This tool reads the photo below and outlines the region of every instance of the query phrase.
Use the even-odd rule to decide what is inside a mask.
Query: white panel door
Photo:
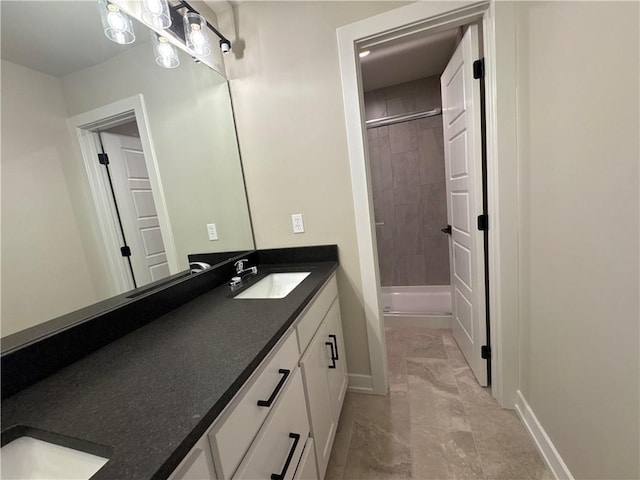
[[[478,27],[471,24],[441,77],[445,150],[445,160],[448,221],[452,227],[451,238],[451,273],[453,313],[453,334],[481,386],[487,386],[487,361],[481,358],[481,347],[486,344],[486,323],[484,269],[484,253],[483,232],[477,229],[477,217],[482,214],[482,193],[480,101],[480,89],[479,80],[473,78],[473,62],[479,58]]]
[[[166,277],[170,275],[168,263],[148,173],[141,143],[139,138],[108,133],[101,133],[103,147],[109,158],[109,164],[115,193],[127,243],[131,250],[131,260],[136,283],[139,287]]]

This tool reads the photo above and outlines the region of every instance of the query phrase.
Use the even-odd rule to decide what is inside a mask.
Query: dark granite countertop
[[[204,294],[7,399],[2,404],[2,431],[17,424],[100,445],[112,452],[108,463],[91,479],[166,479],[208,428],[337,267],[337,262],[317,262],[284,266],[266,265],[252,284],[270,271],[303,271],[310,269],[312,273],[284,299],[234,300],[228,286],[220,286]]]

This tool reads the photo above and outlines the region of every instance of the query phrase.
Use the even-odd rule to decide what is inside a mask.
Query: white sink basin
[[[297,272],[293,273],[272,273],[267,276],[246,290],[234,297],[236,299],[278,299],[286,296],[308,276],[312,272]]]
[[[5,445],[0,449],[1,465],[1,471],[0,476],[2,480],[17,479],[29,480],[34,479],[62,479],[67,480],[88,479],[96,473],[101,467],[107,463],[108,459],[26,436],[22,436]]]

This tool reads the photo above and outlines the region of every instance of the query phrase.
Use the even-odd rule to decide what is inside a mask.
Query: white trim
[[[502,406],[513,406],[518,385],[517,286],[517,176],[515,168],[515,127],[516,123],[514,94],[515,90],[514,10],[512,6],[502,6],[503,2],[453,2],[417,2],[337,29],[347,137],[350,162],[363,300],[368,338],[369,353],[374,393],[386,394],[387,386],[386,353],[379,286],[379,279],[372,201],[369,195],[370,178],[365,160],[366,150],[364,112],[359,63],[355,50],[362,45],[374,43],[429,29],[436,31],[482,19],[484,52],[486,57],[487,125],[490,130],[488,141],[490,235],[489,258],[492,355],[492,393]],[[508,228],[503,231],[504,222],[508,222]],[[498,104],[509,108],[498,109]],[[500,153],[502,164],[497,162]],[[500,101],[497,94],[500,85]],[[507,96],[502,100],[503,91]]]
[[[573,476],[549,437],[537,418],[521,391],[519,389],[516,394],[516,400],[515,409],[529,434],[534,442],[544,461],[552,473],[555,479],[560,480],[574,480]]]
[[[104,174],[97,161],[96,135],[94,131],[98,129],[117,125],[134,118],[137,123],[152,190],[153,197],[156,207],[163,241],[171,274],[179,273],[180,269],[163,188],[161,183],[155,148],[152,141],[149,128],[149,121],[144,102],[143,96],[139,94],[70,118],[67,121],[73,139],[78,141],[82,155],[94,205],[98,225],[103,246],[102,259],[111,274],[109,280],[113,296],[131,289],[130,278],[122,259],[114,245],[119,245],[119,238],[117,232],[117,221],[114,214],[110,195],[102,178]]]
[[[347,391],[353,393],[374,394],[373,385],[373,380],[371,375],[348,374],[348,386]]]

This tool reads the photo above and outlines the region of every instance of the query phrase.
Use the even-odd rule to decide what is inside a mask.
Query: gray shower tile
[[[430,128],[417,131],[418,139],[418,147],[420,162],[420,177],[422,185],[426,185],[445,181],[445,169],[444,152],[442,146],[442,138],[439,139],[438,136],[442,137],[442,128]]]
[[[392,161],[388,131],[388,127],[382,127],[377,129],[378,131],[378,142],[380,161],[382,173],[382,189],[393,189],[393,180]]]
[[[426,270],[424,254],[412,254],[410,255],[396,255],[395,259],[393,275],[393,286],[405,286],[424,285]]]
[[[413,96],[402,96],[397,98],[387,99],[387,112],[389,116],[399,115],[417,112],[416,107],[415,100]]]
[[[391,86],[380,89],[383,91],[387,101],[395,98],[404,97],[415,97],[415,86],[414,82],[406,82],[401,84]]]
[[[414,151],[418,151],[418,140],[416,122],[406,122],[388,126],[389,131],[390,149],[392,154]]]
[[[416,121],[417,126],[418,130],[421,130],[434,128],[438,128],[443,129],[443,118],[441,114],[435,116],[423,118]]]
[[[426,266],[426,285],[446,285],[450,284],[449,250],[449,243],[448,236],[440,232],[440,236],[431,236],[425,237],[424,244],[424,251]]]
[[[373,90],[375,91],[365,92],[364,96],[365,110],[365,114],[366,120],[370,120],[387,116],[386,105],[386,97],[384,91],[380,90]]]
[[[396,205],[407,205],[411,204],[416,205],[420,203],[421,191],[420,178],[419,174],[420,168],[419,160],[417,152],[406,152],[408,153],[391,154],[391,161],[393,176],[393,186],[395,194]]]
[[[393,228],[385,225],[376,227],[376,235],[378,258],[382,286],[393,286],[393,274],[395,266],[394,243],[394,239]]]
[[[377,133],[371,133],[368,137],[368,155],[369,169],[371,178],[372,194],[375,202],[376,198],[381,201],[383,186],[383,179],[384,171],[383,173],[380,150],[378,143]]]
[[[395,211],[396,213],[396,223],[395,227],[396,233],[395,247],[396,257],[423,253],[423,238],[422,223],[420,220],[420,205],[396,205]]]
[[[416,107],[420,111],[431,110],[442,106],[441,94],[440,79],[438,75],[417,80],[414,82]]]
[[[425,236],[439,236],[443,233],[439,230],[443,228],[447,225],[446,184],[443,182],[435,184],[427,185],[421,187],[421,212]]]

